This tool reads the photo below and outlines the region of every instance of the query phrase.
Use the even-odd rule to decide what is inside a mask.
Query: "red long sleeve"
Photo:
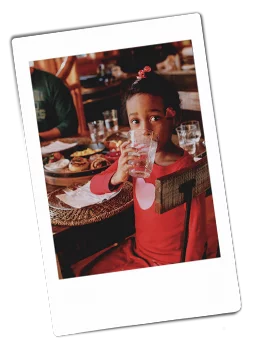
[[[118,161],[116,161],[107,169],[105,171],[94,176],[91,181],[90,188],[91,192],[98,195],[102,195],[103,194],[112,192],[109,188],[109,184],[110,180],[116,171],[118,166]],[[118,189],[119,188],[115,189],[114,190],[114,191]],[[118,186],[121,187],[121,185]]]

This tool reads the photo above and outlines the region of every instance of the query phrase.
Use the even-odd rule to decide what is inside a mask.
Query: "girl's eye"
[[[150,119],[151,122],[155,122],[161,119],[160,118],[159,116],[152,116]]]
[[[133,119],[132,121],[131,119],[131,124],[138,124],[139,122],[139,120],[137,119]]]

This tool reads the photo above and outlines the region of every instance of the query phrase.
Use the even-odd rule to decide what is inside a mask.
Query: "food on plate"
[[[120,145],[121,147],[122,143],[128,140],[128,137],[127,132],[115,132],[117,133],[113,133],[106,138],[103,142],[107,149],[111,150],[116,151],[120,150]]]
[[[123,142],[122,140],[117,140],[119,141],[115,140],[110,140],[112,141],[108,141],[108,148],[111,150],[119,150],[120,147]]]
[[[89,169],[89,162],[86,158],[80,157],[75,157],[70,161],[69,166],[69,170],[73,172],[81,172],[85,170]]]
[[[91,162],[95,160],[95,159],[100,157],[104,157],[104,155],[102,154],[95,154],[91,156],[90,155],[89,160]]]
[[[109,160],[104,157],[97,157],[96,159],[91,162],[90,170],[91,169],[99,169],[107,166],[111,166],[109,165],[111,164]]]
[[[50,160],[55,160],[52,158],[61,158],[55,162],[49,162],[43,166],[49,172],[69,173],[67,172],[76,173],[85,172],[91,170],[99,169],[103,169],[111,165],[115,160],[119,158],[118,154],[121,152],[111,152],[107,155],[101,154],[95,154],[89,157],[74,157],[70,159],[66,159],[61,155],[57,153],[55,157],[53,153]],[[117,157],[113,156],[117,153]]]
[[[51,153],[50,155],[43,158],[43,163],[44,165],[49,163],[53,163],[56,162],[61,159],[64,159],[64,156],[59,152],[54,152],[56,153]]]
[[[64,158],[64,157],[60,152],[57,152],[53,153],[53,155],[54,159],[59,160]]]
[[[61,159],[55,162],[49,163],[45,165],[45,168],[51,171],[55,171],[60,170],[68,166],[69,162],[69,160],[67,159]]]
[[[81,151],[77,151],[71,154],[71,157],[81,157],[97,153],[98,152],[102,151],[102,149],[92,149],[88,147],[88,148]]]

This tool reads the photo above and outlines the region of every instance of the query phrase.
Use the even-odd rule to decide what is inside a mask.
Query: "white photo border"
[[[127,23],[16,38],[12,42],[20,102],[37,217],[54,334],[58,336],[102,329],[188,318],[235,312],[241,309],[240,298],[224,184],[207,65],[200,14],[194,14],[131,22]],[[57,270],[54,245],[45,184],[33,97],[29,67],[31,61],[75,55],[179,41],[192,40],[203,124],[207,149],[210,174],[221,256],[220,258],[207,260],[99,275],[59,280]]]

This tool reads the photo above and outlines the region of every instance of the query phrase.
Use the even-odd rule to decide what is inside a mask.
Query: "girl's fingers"
[[[136,153],[138,150],[136,148],[130,147],[129,148],[125,148],[122,152],[122,156],[124,156],[129,155],[127,154],[131,152]]]
[[[128,141],[123,142],[120,147],[121,153],[122,153],[125,147],[130,144],[131,141],[128,140]]]
[[[128,174],[130,169],[134,167],[133,166],[129,164],[126,164],[124,167],[124,173],[127,174]]]
[[[127,162],[131,160],[131,161],[135,160],[138,161],[139,159],[139,157],[137,156],[126,156],[128,157],[124,157],[122,161],[122,166],[124,166],[129,163]]]
[[[127,164],[127,168],[128,172],[132,167],[133,169],[133,165],[129,164]]]

